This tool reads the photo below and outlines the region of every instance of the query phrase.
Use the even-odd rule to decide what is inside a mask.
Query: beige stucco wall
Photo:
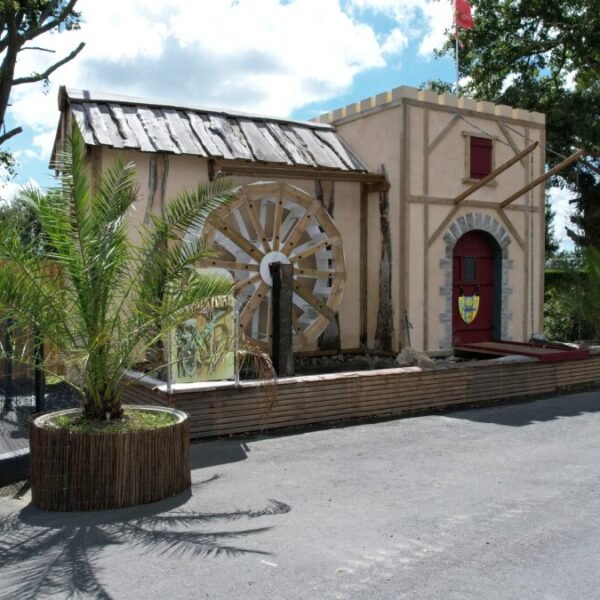
[[[504,247],[503,272],[503,336],[520,342],[542,328],[544,231],[544,189],[541,185],[502,210],[499,203],[542,172],[544,164],[544,118],[540,114],[403,88],[398,89],[323,116],[320,120],[334,123],[341,135],[373,173],[384,165],[391,185],[388,193],[391,240],[392,300],[396,351],[409,342],[403,323],[405,312],[411,324],[410,344],[417,349],[432,351],[452,346],[452,331],[448,321],[451,267],[448,262],[458,231],[485,226]],[[367,347],[374,346],[379,298],[381,245],[380,192],[373,190],[367,195],[367,245],[361,248],[361,184],[335,182],[334,220],[343,240],[347,276],[339,315],[342,349],[359,347],[361,328],[361,295],[367,302]],[[208,179],[208,161],[195,157],[93,148],[90,155],[93,168],[102,169],[116,157],[136,163],[141,200],[131,222],[133,240],[143,222],[149,200],[151,171],[158,177],[153,210],[160,211],[161,204],[178,193]],[[466,170],[468,135],[486,135],[494,139],[494,167],[501,165],[534,140],[541,143],[535,151],[455,207],[454,198],[472,185]],[[273,181],[285,181],[315,196],[315,180],[268,178]],[[360,289],[360,254],[366,254],[367,275],[365,288]],[[266,179],[260,176],[231,178],[237,185]],[[163,177],[165,194],[160,193]]]
[[[366,164],[371,172],[379,172],[384,165],[390,183],[389,200],[389,217],[392,233],[391,245],[393,258],[398,256],[400,239],[397,234],[400,224],[401,154],[402,119],[400,109],[375,113],[366,118],[350,120],[338,129],[341,136],[357,153]],[[370,192],[367,199],[368,211],[367,261],[367,324],[368,346],[372,347],[374,342],[379,298],[379,272],[381,248],[379,192]],[[398,269],[393,269],[392,274],[392,303],[395,308],[394,317],[395,344],[397,344],[401,315],[399,308],[401,275]],[[357,243],[360,237],[360,223],[356,222],[359,228],[354,232],[355,248],[359,250]]]
[[[321,121],[335,123],[339,131],[372,170],[383,163],[388,171],[395,174],[389,193],[392,231],[395,324],[405,306],[411,324],[410,341],[414,348],[431,351],[451,346],[451,328],[448,322],[449,302],[447,254],[450,248],[447,236],[454,223],[483,223],[496,234],[497,242],[508,239],[503,264],[503,337],[522,342],[542,328],[544,233],[544,190],[542,184],[501,210],[500,203],[544,171],[544,115],[520,110],[404,88],[399,89],[321,117]],[[474,184],[468,173],[468,135],[493,138],[493,168],[497,168],[534,141],[540,144],[533,152],[472,194],[455,209],[454,198]],[[371,344],[378,303],[374,297],[380,249],[374,242],[380,232],[376,226],[377,204],[371,201],[369,219],[369,340]]]
[[[105,167],[118,158],[126,162],[133,162],[136,166],[140,201],[132,214],[130,227],[132,240],[138,240],[138,233],[143,223],[151,194],[150,181],[151,161],[157,161],[157,173],[159,181],[164,169],[164,159],[168,166],[166,171],[165,200],[167,201],[181,191],[194,189],[198,184],[208,182],[208,163],[206,159],[182,155],[158,155],[133,151],[124,151],[105,148],[94,150],[97,170]],[[360,185],[355,183],[336,182],[334,192],[335,201],[334,218],[335,224],[340,233],[344,250],[347,276],[339,312],[341,344],[342,348],[357,348],[359,344],[359,274],[358,269],[360,248],[356,241],[360,216]],[[283,181],[315,196],[315,180],[270,178],[269,181]],[[229,178],[234,186],[264,181],[264,177],[233,177]],[[160,190],[156,190],[154,202],[154,210],[159,212],[162,201]],[[304,350],[314,350],[317,346],[315,342]],[[160,189],[160,180],[156,185]]]

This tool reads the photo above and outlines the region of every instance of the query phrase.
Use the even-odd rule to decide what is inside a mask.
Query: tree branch
[[[0,136],[0,145],[4,144],[7,140],[18,134],[22,132],[22,127],[19,126],[7,132]]]
[[[49,21],[45,24],[31,30],[21,37],[24,42],[32,39],[46,32],[58,27],[69,15],[73,10],[78,0],[70,0],[63,10],[54,18]]]
[[[20,49],[21,51],[26,50],[34,50],[46,52],[51,53],[56,53],[56,51],[51,49],[44,48],[35,46],[29,46],[27,47],[23,47]]]
[[[85,47],[85,43],[81,42],[74,51],[73,51],[67,56],[50,67],[42,73],[34,74],[27,77],[17,78],[12,81],[13,86],[37,82],[47,79],[53,72],[77,56],[81,50]]]

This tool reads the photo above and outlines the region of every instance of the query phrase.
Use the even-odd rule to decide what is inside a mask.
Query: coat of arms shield
[[[466,324],[471,324],[477,315],[479,307],[480,298],[477,294],[470,296],[462,295],[458,297],[458,308],[461,317]]]

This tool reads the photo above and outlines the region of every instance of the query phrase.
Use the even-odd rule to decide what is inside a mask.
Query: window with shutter
[[[470,138],[470,179],[481,179],[488,175],[492,170],[492,140],[488,138],[484,138],[472,136]]]

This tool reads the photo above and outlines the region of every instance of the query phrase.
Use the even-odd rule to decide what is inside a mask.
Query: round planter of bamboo
[[[189,417],[181,411],[172,408],[151,406],[128,406],[128,410],[166,411],[176,416],[178,420],[171,425],[151,430],[115,433],[86,433],[44,428],[45,422],[59,415],[78,413],[81,409],[73,409],[46,414],[31,420],[29,424],[30,442],[32,503],[43,509],[53,511],[84,511],[113,509],[154,502],[177,494],[190,487],[191,481],[189,462]]]

